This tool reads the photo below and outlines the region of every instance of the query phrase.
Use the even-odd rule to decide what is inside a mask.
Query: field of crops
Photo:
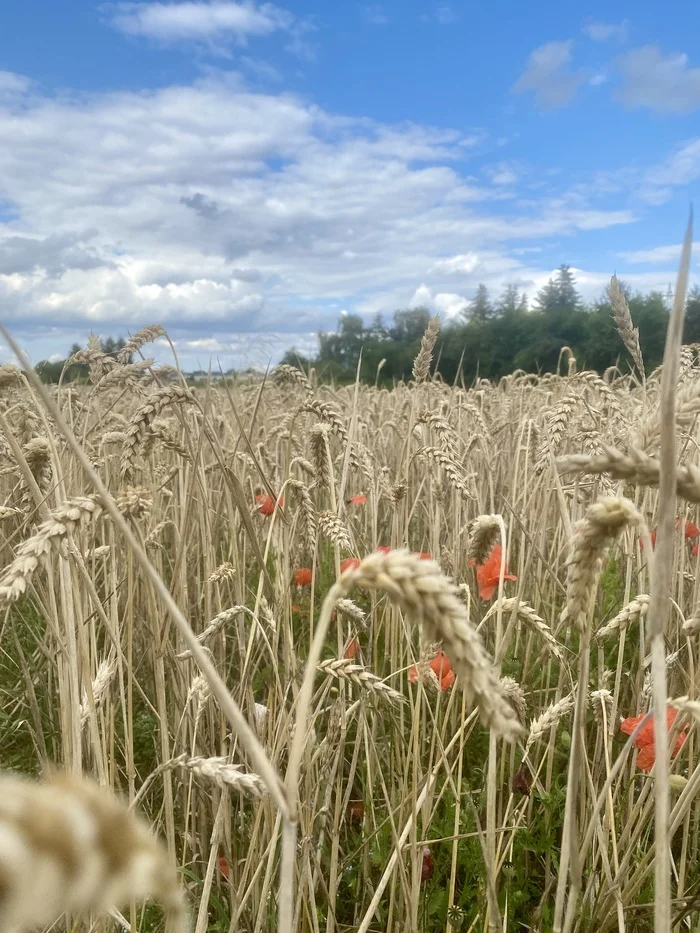
[[[496,385],[448,386],[431,374],[437,321],[431,322],[410,383],[388,388],[320,385],[315,374],[283,366],[255,384],[217,381],[191,387],[175,368],[156,366],[146,355],[160,328],[147,328],[127,345],[139,363],[121,362],[90,345],[80,357],[90,365],[90,384],[52,389],[48,407],[31,381],[15,367],[0,367],[0,430],[3,445],[1,546],[0,760],[4,768],[35,774],[51,763],[96,776],[148,816],[180,870],[197,932],[297,930],[303,933],[480,930],[654,930],[656,743],[650,711],[652,698],[650,584],[658,510],[661,373],[636,376],[634,333],[625,333],[633,371],[585,372],[565,350],[558,375],[513,374]],[[673,544],[671,612],[665,635],[669,761],[658,766],[670,797],[670,914],[686,930],[700,896],[697,726],[699,471],[700,358],[697,347],[683,347],[676,401],[679,468]],[[123,913],[135,931],[163,929],[158,905],[126,904]],[[118,929],[79,920],[74,930]]]

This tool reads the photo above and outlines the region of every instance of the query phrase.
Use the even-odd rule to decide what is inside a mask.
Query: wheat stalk
[[[413,368],[413,379],[417,385],[423,382],[430,376],[430,367],[432,360],[433,351],[439,334],[440,324],[439,316],[436,315],[431,317],[425,332],[422,338],[419,352],[414,361]]]
[[[95,498],[87,497],[77,497],[51,512],[51,518],[40,525],[35,535],[23,542],[17,550],[17,555],[0,579],[0,605],[14,601],[25,592],[36,570],[45,564],[50,554],[58,549],[67,538],[69,534],[73,534],[80,526],[96,518],[101,512],[100,506]]]
[[[608,295],[612,309],[614,322],[622,340],[640,374],[644,376],[644,364],[639,339],[639,331],[634,326],[626,298],[619,285],[617,277],[613,274],[608,290]]]
[[[264,782],[258,774],[243,771],[240,766],[229,762],[225,757],[208,757],[190,756],[185,753],[165,763],[164,769],[171,770],[181,768],[209,781],[221,788],[227,788],[259,798],[266,795],[267,790]]]
[[[645,616],[648,610],[650,597],[644,594],[639,594],[619,612],[607,623],[599,629],[595,634],[597,640],[602,641],[623,629],[638,618]]]
[[[365,690],[393,703],[404,703],[406,698],[399,692],[392,688],[375,675],[362,666],[357,664],[351,659],[329,659],[318,664],[317,669],[325,675],[340,678],[356,684]]]

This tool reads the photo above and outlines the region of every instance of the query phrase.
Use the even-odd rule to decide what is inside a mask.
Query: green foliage
[[[42,381],[46,383],[58,383],[63,377],[63,382],[86,381],[88,377],[89,367],[84,363],[74,363],[67,365],[69,358],[82,349],[78,344],[73,344],[67,358],[56,360],[45,360],[38,362],[35,368]],[[117,338],[108,337],[101,341],[102,352],[114,358],[126,345],[124,338]]]
[[[514,284],[507,286],[499,300],[493,303],[485,286],[479,284],[474,298],[458,317],[443,324],[434,355],[437,370],[445,381],[470,384],[477,378],[497,379],[517,369],[532,372],[555,372],[563,345],[572,348],[579,367],[603,372],[615,364],[625,372],[629,367],[627,353],[617,332],[607,298],[586,306],[576,289],[574,276],[569,266],[563,265],[538,294],[530,311],[525,297]],[[367,326],[359,315],[343,315],[337,333],[319,333],[320,351],[316,361],[301,357],[292,350],[285,355],[283,362],[317,366],[320,379],[346,382],[355,378],[358,361],[362,354],[361,379],[387,385],[411,378],[412,365],[431,314],[425,307],[397,311],[388,327],[377,314]],[[639,328],[642,352],[648,372],[658,366],[662,359],[668,315],[667,299],[659,292],[633,294],[623,285],[635,326]],[[689,294],[684,340],[700,343],[700,290],[696,289]]]

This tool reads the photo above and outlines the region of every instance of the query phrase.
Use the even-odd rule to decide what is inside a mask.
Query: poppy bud
[[[421,881],[427,881],[432,877],[434,869],[434,864],[432,852],[429,847],[424,847],[422,853],[421,877]]]

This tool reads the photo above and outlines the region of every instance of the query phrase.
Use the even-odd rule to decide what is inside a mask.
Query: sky
[[[700,188],[700,52],[690,38],[700,34],[700,5],[689,0],[575,3],[559,0],[431,3],[426,0],[392,0],[377,5],[327,0],[100,3],[89,0],[24,0],[0,5],[0,318],[35,360],[64,357],[74,341],[84,345],[89,333],[124,337],[151,322],[166,326],[184,368],[266,366],[291,346],[313,353],[318,330],[334,330],[343,313],[390,318],[396,309],[425,306],[447,319],[459,313],[483,282],[495,297],[510,283],[534,295],[561,262],[571,264],[585,299],[598,299],[613,271],[636,290],[667,289],[675,276],[688,211]],[[695,251],[692,280],[700,280],[700,252]]]

